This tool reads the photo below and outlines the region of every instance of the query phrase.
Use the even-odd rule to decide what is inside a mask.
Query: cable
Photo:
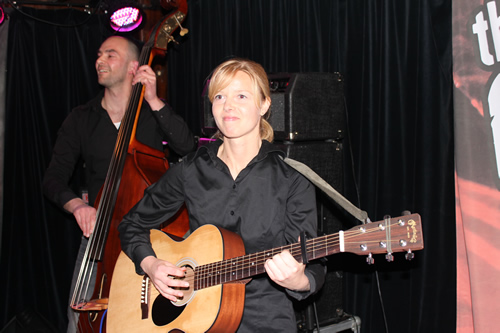
[[[20,9],[19,5],[23,5],[22,4],[18,4],[14,2],[11,0],[7,0],[8,3],[17,11],[23,15],[28,17],[36,21],[55,26],[60,27],[67,28],[71,28],[83,25],[87,23],[90,19],[96,12],[96,9],[100,8],[103,1],[104,0],[100,0],[94,8],[88,11],[89,15],[86,19],[79,23],[78,23],[71,25],[67,25],[59,24],[41,19],[33,16],[27,13]],[[76,5],[70,5],[72,6],[67,6],[70,8],[76,7]],[[58,4],[62,7],[64,6],[60,4]],[[44,6],[47,3],[43,3]]]
[[[315,301],[312,303],[314,312],[315,319],[317,330],[317,332],[320,332],[320,325],[318,316],[317,311],[316,303]]]
[[[100,328],[99,332],[103,332],[103,328],[104,320],[105,318],[107,313],[107,309],[106,309],[103,314],[101,319]]]
[[[379,279],[378,272],[379,271],[375,270],[375,274],[377,285],[378,292],[379,296],[380,303],[381,305],[382,313],[384,321],[385,329],[386,333],[388,333],[389,332],[388,327],[386,314],[380,287],[380,283]]]
[[[351,134],[349,128],[349,120],[347,106],[347,102],[345,96],[345,94],[343,94],[346,123],[346,135],[348,143],[349,151],[350,162],[353,178],[357,200],[358,207],[361,207],[360,198],[359,186],[356,180],[356,174],[354,166],[353,150],[352,149]]]

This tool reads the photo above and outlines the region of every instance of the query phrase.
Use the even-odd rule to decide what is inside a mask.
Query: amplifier
[[[340,140],[344,138],[346,123],[343,87],[343,80],[340,73],[309,72],[311,73],[281,73],[268,75],[270,84],[272,105],[271,104],[269,121],[275,131],[275,140],[298,141],[323,140],[327,139]],[[211,111],[211,104],[206,94],[208,90],[206,86],[202,95],[203,113],[203,134],[212,135],[217,130]]]

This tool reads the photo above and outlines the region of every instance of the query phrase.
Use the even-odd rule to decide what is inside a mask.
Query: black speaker
[[[273,143],[285,152],[288,157],[303,163],[309,167],[336,190],[342,194],[344,190],[343,151],[343,145],[341,141],[330,140],[326,141],[300,142],[285,141]],[[299,330],[305,329],[306,331],[314,329],[316,314],[321,328],[336,321],[343,312],[343,272],[339,271],[334,256],[330,256],[326,261],[327,271],[325,283],[322,289],[313,297],[294,304],[299,322]],[[343,229],[343,218],[346,214],[335,202],[318,188],[316,193],[318,212],[318,235],[331,234]]]
[[[345,129],[345,112],[342,76],[338,73],[330,73],[313,72],[309,73],[294,73],[290,74],[284,73],[268,75],[271,92],[271,104],[269,121],[275,131],[275,140],[297,141],[320,140],[329,139],[340,140],[344,137]],[[209,136],[216,132],[216,126],[212,114],[210,102],[207,97],[208,83],[202,94],[203,133]]]

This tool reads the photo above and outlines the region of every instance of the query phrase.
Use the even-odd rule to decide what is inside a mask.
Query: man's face
[[[128,53],[128,42],[124,39],[120,37],[110,37],[102,44],[98,51],[96,63],[95,63],[99,84],[107,88],[111,88],[117,85],[123,84],[126,81],[130,63]]]

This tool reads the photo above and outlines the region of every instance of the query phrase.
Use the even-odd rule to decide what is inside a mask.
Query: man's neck
[[[117,89],[105,88],[104,95],[101,103],[102,107],[106,110],[109,116],[113,123],[121,122],[122,119],[127,109],[129,103],[129,99],[131,92],[132,87],[130,85],[130,89],[123,88],[121,89]]]

